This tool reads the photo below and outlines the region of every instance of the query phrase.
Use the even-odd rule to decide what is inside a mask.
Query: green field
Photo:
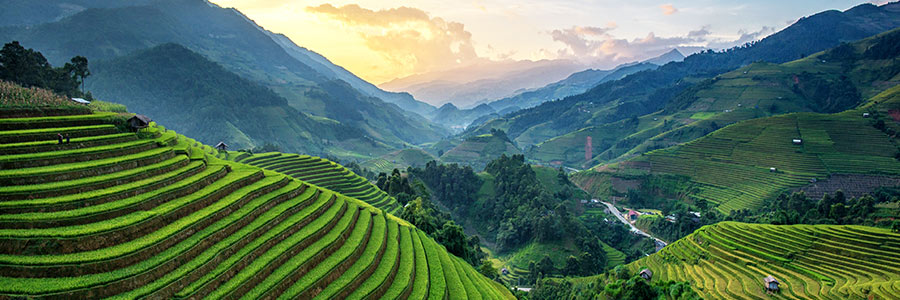
[[[370,170],[376,173],[382,172],[389,173],[394,169],[404,170],[408,167],[424,167],[427,162],[438,159],[437,157],[432,155],[424,150],[417,148],[409,148],[395,151],[367,161],[361,163],[361,166]]]
[[[875,98],[883,100],[878,105],[837,114],[798,113],[744,121],[728,126],[700,139],[675,147],[650,152],[627,161],[605,171],[588,170],[573,176],[573,181],[595,193],[603,192],[590,186],[610,179],[599,179],[620,174],[670,174],[688,176],[692,185],[685,197],[690,200],[702,199],[714,204],[724,213],[737,209],[758,207],[763,199],[776,197],[780,193],[807,185],[814,179],[819,180],[828,178],[832,174],[859,174],[900,175],[900,161],[894,158],[898,151],[897,141],[872,125],[877,121],[862,116],[864,111],[876,111],[882,106],[886,108],[895,106],[896,94],[900,89],[894,88]],[[800,139],[802,144],[794,144],[793,139]],[[888,121],[889,126],[896,126],[895,121]],[[880,118],[888,118],[885,112]]]
[[[397,200],[382,191],[369,181],[346,168],[327,159],[305,155],[276,153],[274,152],[249,155],[234,156],[236,161],[285,174],[317,186],[329,189],[366,202],[389,213],[399,214],[400,206]]]
[[[491,161],[499,157],[503,154],[509,156],[522,153],[518,148],[506,139],[487,134],[468,138],[458,145],[447,151],[440,157],[440,161],[446,164],[455,163],[472,166],[476,171],[481,170]]]
[[[419,295],[423,287],[431,293],[452,298],[512,299],[508,290],[486,278],[415,227],[389,213],[401,209],[395,200],[342,166],[317,157],[277,153],[246,155],[221,152],[155,124],[137,134],[121,131],[115,125],[131,115],[99,114],[50,117],[4,118],[0,108],[0,198],[0,298],[123,298],[317,298],[358,299]],[[73,137],[70,143],[56,144],[55,133],[64,131]]]
[[[653,272],[652,281],[688,281],[696,292],[707,299],[765,299],[769,297],[799,299],[896,299],[900,293],[900,235],[884,229],[860,226],[814,225],[769,225],[724,222],[704,227],[664,248],[659,252],[627,265],[634,274],[647,267]],[[763,288],[763,279],[770,275],[778,279],[780,292],[774,295],[767,295]]]

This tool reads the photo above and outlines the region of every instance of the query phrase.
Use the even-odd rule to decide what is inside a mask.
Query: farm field
[[[470,298],[513,299],[508,289],[486,278],[415,227],[387,212],[399,209],[394,199],[380,197],[375,187],[330,161],[307,156],[268,153],[240,159],[275,170],[274,165],[295,163],[300,170],[290,175],[218,158],[224,155],[205,145],[154,124],[136,134],[124,131],[118,125],[131,115],[102,113],[50,117],[4,118],[0,110],[0,253],[0,298],[130,299],[137,298],[297,298],[346,299],[411,298],[422,290],[455,299]],[[58,132],[70,133],[72,142],[59,144],[55,137]]]
[[[397,200],[378,188],[367,180],[348,169],[340,165],[323,158],[313,156],[272,152],[273,153],[249,154],[243,153],[235,157],[235,161],[282,173],[320,187],[326,188],[353,198],[364,201],[389,213],[399,214],[400,206]]]
[[[688,281],[698,294],[707,299],[758,299],[777,298],[800,299],[898,299],[900,291],[900,235],[881,228],[845,225],[771,225],[723,222],[705,227],[665,247],[661,251],[627,265],[634,275],[646,267],[653,272],[652,281]],[[764,290],[763,278],[771,275],[779,282],[779,292],[769,296]]]
[[[824,180],[835,174],[858,174],[894,177],[900,175],[900,161],[894,158],[898,151],[898,146],[890,136],[875,128],[873,119],[862,117],[862,110],[852,110],[843,113],[833,114],[798,113],[744,121],[728,126],[700,139],[671,148],[653,151],[617,165],[618,169],[610,174],[670,174],[688,176],[692,186],[686,196],[694,200],[702,199],[716,206],[721,212],[726,213],[738,209],[758,207],[765,198],[774,198],[780,193],[806,186],[817,180]],[[591,182],[591,177],[598,176],[607,171],[590,170],[573,176],[573,181],[580,184]],[[794,139],[800,139],[799,144],[794,144]]]

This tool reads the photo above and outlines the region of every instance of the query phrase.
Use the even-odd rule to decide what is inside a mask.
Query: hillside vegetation
[[[220,160],[216,150],[155,124],[136,133],[124,131],[124,121],[130,114],[98,113],[50,117],[0,118],[0,199],[0,285],[0,297],[103,298],[280,298],[437,298],[512,299],[508,290],[485,277],[410,224],[367,203],[288,176],[249,165]],[[70,142],[57,143],[57,133],[72,137]]]
[[[570,167],[588,167],[598,162],[594,161],[584,165],[585,136],[595,133],[593,154],[601,162],[612,160],[627,153],[647,140],[670,130],[703,118],[705,114],[676,114],[678,110],[668,111],[663,115],[653,115],[675,103],[681,103],[679,97],[697,87],[701,88],[716,76],[756,62],[782,63],[792,61],[849,42],[869,37],[900,26],[897,3],[880,6],[864,4],[844,12],[828,11],[802,19],[783,30],[759,41],[719,52],[707,51],[689,56],[681,62],[673,62],[655,69],[636,73],[619,80],[603,83],[583,93],[509,114],[467,131],[467,135],[483,134],[492,129],[503,129],[515,143],[524,148],[535,145],[528,155],[545,162],[562,159]],[[835,102],[833,106],[799,105],[780,105],[772,112],[768,105],[779,96],[755,91],[746,94],[746,99],[741,98],[742,88],[738,87],[718,96],[733,100],[722,102],[722,107],[709,107],[708,111],[739,110],[737,103],[727,103],[733,101],[747,101],[741,106],[751,112],[759,103],[762,115],[748,114],[727,117],[720,121],[711,120],[693,132],[682,132],[686,137],[675,142],[683,142],[700,137],[716,129],[735,121],[778,113],[798,111],[835,112],[841,109],[840,102]],[[818,86],[811,83],[821,78],[799,74],[804,81],[800,88]],[[853,83],[889,81],[891,76],[876,79],[869,77],[862,81]],[[629,128],[627,122],[638,120],[649,123]],[[749,84],[753,78],[746,78],[736,84]],[[603,136],[609,130],[618,130],[618,134]],[[840,70],[840,63],[827,61]],[[640,152],[656,149],[645,146]],[[817,90],[804,90],[810,96]],[[575,135],[569,138],[556,139],[568,135]],[[848,83],[836,83],[839,88]],[[816,94],[813,98],[827,99]],[[659,148],[671,145],[660,143]],[[874,86],[883,90],[886,86]],[[868,97],[876,93],[862,95]],[[763,85],[771,83],[766,80]]]
[[[669,174],[688,177],[691,184],[671,183],[679,186],[662,196],[675,197],[694,203],[701,200],[725,213],[738,209],[757,208],[764,199],[771,199],[783,192],[801,187],[836,174],[900,175],[900,163],[896,158],[899,150],[896,138],[897,120],[890,115],[896,105],[898,88],[888,88],[900,81],[900,67],[894,63],[897,52],[889,49],[900,39],[900,31],[896,30],[851,44],[846,44],[808,58],[781,65],[755,64],[721,76],[701,86],[707,86],[679,97],[672,105],[683,107],[683,112],[705,120],[653,137],[651,141],[678,142],[693,138],[700,130],[700,123],[715,124],[726,118],[737,119],[762,115],[760,106],[779,107],[797,106],[791,110],[840,109],[860,102],[863,107],[835,114],[797,113],[743,121],[717,130],[701,138],[670,148],[652,151],[617,164],[604,165],[574,176],[574,181],[597,196],[609,196],[623,192],[598,183],[609,176],[647,183],[647,174]],[[756,96],[756,102],[740,104],[747,91],[768,97]],[[698,107],[733,107],[725,113],[706,112]],[[868,95],[867,101],[859,100]]]
[[[900,235],[887,230],[861,226],[814,225],[767,225],[724,222],[704,227],[692,234],[666,247],[657,253],[628,265],[631,272],[636,273],[646,267],[653,271],[653,281],[673,280],[690,282],[695,291],[705,298],[716,299],[758,299],[767,297],[763,287],[763,278],[770,275],[780,281],[778,297],[792,298],[839,299],[895,299],[900,291]]]
[[[489,162],[505,154],[510,156],[522,153],[508,138],[502,131],[492,131],[491,133],[467,138],[451,149],[440,155],[440,161],[444,163],[454,163],[471,166],[475,169],[480,170],[484,168]]]
[[[400,211],[400,205],[396,200],[364,178],[356,174],[352,171],[338,164],[322,158],[305,155],[274,153],[251,154],[245,153],[233,153],[235,161],[241,162],[269,170],[276,171],[315,185],[326,188],[353,198],[364,201],[389,213],[397,215]]]
[[[590,277],[544,280],[531,292],[532,299],[712,299],[897,299],[900,289],[900,258],[896,255],[900,249],[900,234],[879,228],[849,225],[772,225],[722,222],[703,227],[657,252],[606,274]],[[764,279],[770,275],[778,282],[778,291],[766,292]],[[642,278],[639,273],[647,268],[652,274],[649,280]]]
[[[279,124],[269,135],[279,138],[282,149],[300,152],[345,157],[363,156],[370,158],[401,148],[405,145],[436,141],[447,133],[443,129],[430,123],[424,118],[377,97],[398,103],[412,103],[431,107],[415,101],[407,94],[398,94],[381,91],[314,53],[286,41],[260,27],[236,10],[223,8],[203,0],[130,1],[126,4],[109,5],[96,1],[77,1],[82,6],[73,8],[73,13],[47,19],[33,26],[10,26],[0,28],[0,41],[16,40],[43,53],[51,63],[60,66],[72,56],[83,55],[92,62],[111,61],[104,70],[109,76],[100,76],[88,81],[95,93],[108,95],[102,99],[126,103],[136,112],[143,112],[135,105],[149,102],[158,112],[156,117],[181,115],[190,100],[217,93],[213,91],[191,94],[212,86],[231,93],[227,98],[237,98],[249,105],[270,106],[270,92],[249,97],[225,85],[211,80],[197,80],[198,86],[170,88],[181,77],[188,77],[170,64],[181,60],[150,59],[133,56],[151,48],[169,43],[176,43],[243,79],[271,90],[291,107],[304,113],[330,119],[364,134],[367,140],[341,144],[341,132],[333,128],[308,131],[304,127],[281,119],[298,117],[298,113],[277,109],[254,111],[264,120]],[[206,143],[214,144],[221,140],[233,140],[232,144],[253,147],[275,141],[261,135],[254,126],[257,122],[246,122],[225,113],[221,118],[233,124],[221,126],[224,136],[206,137],[204,132],[187,131],[180,122],[164,121],[171,126]],[[310,135],[317,145],[332,143],[336,146],[317,151],[286,138]],[[177,105],[158,105],[165,97],[173,97],[169,102]],[[165,84],[133,85],[140,80]],[[28,5],[16,4],[9,9],[28,9]],[[131,63],[147,67],[145,71],[135,70]],[[374,143],[388,144],[390,149],[377,150],[385,145],[368,146]],[[173,73],[155,72],[163,68],[172,68]],[[29,2],[33,8],[43,5]]]

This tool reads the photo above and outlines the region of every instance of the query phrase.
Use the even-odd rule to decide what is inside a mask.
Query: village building
[[[148,117],[144,115],[138,114],[131,118],[126,121],[128,127],[135,131],[137,131],[144,128],[147,128],[152,120]]]
[[[215,145],[215,148],[221,151],[226,151],[228,147],[228,145],[221,141],[219,143]]]
[[[776,292],[779,290],[779,286],[778,288],[779,282],[772,276],[770,275],[765,278],[764,279],[765,285],[764,287],[767,293]]]
[[[652,276],[653,275],[651,270],[649,269],[644,269],[639,272],[640,276],[646,280],[651,280]]]

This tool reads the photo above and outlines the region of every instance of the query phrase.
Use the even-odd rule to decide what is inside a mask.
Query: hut
[[[779,289],[778,284],[779,286],[779,282],[772,276],[770,275],[765,278],[764,279],[765,285],[764,287],[767,293],[773,292],[777,292]]]
[[[148,117],[144,115],[138,114],[127,120],[127,123],[128,127],[135,131],[148,127],[150,123],[152,120]]]
[[[777,168],[773,167],[771,167],[769,168],[770,172],[776,172],[777,170]]]
[[[647,269],[644,269],[639,272],[640,276],[646,280],[651,280],[652,276],[653,275],[651,270]]]
[[[868,118],[870,117],[870,113],[866,112],[862,114],[863,118]]]
[[[221,151],[226,151],[228,146],[228,145],[223,142],[220,141],[219,143],[215,145],[215,148]]]
[[[636,212],[633,210],[629,210],[629,213],[628,211],[627,215],[630,220],[637,220],[640,214]]]
[[[802,145],[802,139],[796,138],[791,140],[794,145]]]

